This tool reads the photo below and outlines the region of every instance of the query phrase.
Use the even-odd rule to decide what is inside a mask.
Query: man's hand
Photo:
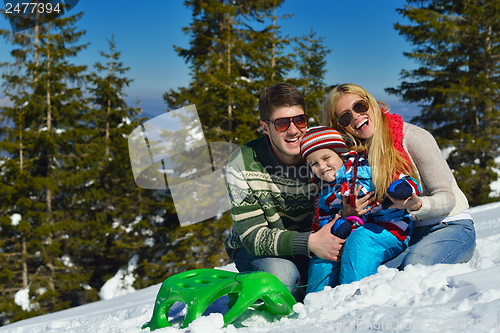
[[[318,231],[310,235],[308,244],[310,252],[313,252],[317,256],[323,259],[334,261],[340,261],[342,250],[345,240],[332,235],[331,229],[338,217],[338,214],[336,218],[323,227]]]
[[[347,196],[343,196],[342,201],[343,208],[342,209],[342,216],[361,216],[371,211],[374,206],[369,205],[376,200],[375,195],[374,197],[375,192],[371,191],[361,198],[357,198],[362,187],[363,186],[359,185],[354,192],[354,195],[356,199],[356,207],[350,206],[347,202]]]

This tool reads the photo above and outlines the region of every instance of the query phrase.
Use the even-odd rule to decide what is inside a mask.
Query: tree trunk
[[[229,91],[231,88],[231,52],[230,37],[231,19],[230,14],[228,14],[227,29],[228,33],[227,42],[227,63],[228,81],[228,85]],[[228,112],[229,142],[232,143],[232,106],[233,102],[231,97],[228,101]],[[230,90],[228,94],[231,94]]]
[[[107,110],[106,126],[105,135],[105,140],[106,144],[105,149],[105,154],[108,158],[109,157],[110,153],[110,142],[109,144],[110,138],[110,123],[111,105],[111,101],[108,97],[107,105],[108,103]],[[110,55],[110,66],[109,87],[113,86],[112,85],[113,65],[113,50],[111,50]]]
[[[47,130],[50,136],[52,123],[51,106],[50,82],[50,30],[50,25],[51,24],[47,23],[47,63],[46,67],[47,73],[47,90],[46,94],[47,112]],[[47,190],[46,197],[47,211],[49,215],[52,211],[52,196],[51,189],[49,188]],[[47,174],[49,173],[51,168],[52,162],[52,156],[48,156]]]
[[[39,54],[38,50],[40,38],[39,40],[39,30],[40,32],[39,25],[39,18],[40,14],[38,10],[36,12],[36,17],[35,36],[35,54],[34,52],[35,65],[34,82],[37,83],[38,79],[37,71],[39,64]],[[37,9],[38,7],[38,0],[37,1]]]
[[[309,83],[310,65],[310,63],[312,54],[313,38],[312,33],[311,31],[311,36],[309,40],[310,43],[309,48],[308,56],[307,69],[306,73],[305,78],[304,95],[306,95],[308,91]]]
[[[271,81],[274,82],[275,74],[275,69],[274,71],[275,66],[275,62],[276,46],[276,0],[274,3],[273,28],[274,26],[273,35],[272,51],[272,55],[271,68],[272,68]]]
[[[22,260],[23,268],[22,275],[23,289],[25,289],[28,285],[28,278],[27,259],[26,260],[27,253],[26,238],[23,234],[22,241]]]

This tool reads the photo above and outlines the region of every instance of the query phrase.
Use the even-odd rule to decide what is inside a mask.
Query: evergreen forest
[[[96,301],[102,286],[133,258],[138,258],[133,287],[137,289],[160,283],[169,276],[186,270],[224,265],[230,263],[222,245],[232,223],[229,212],[202,222],[181,227],[169,190],[144,189],[136,185],[129,158],[128,135],[145,121],[139,99],[132,105],[124,100],[124,91],[135,79],[128,76],[129,67],[121,61],[120,46],[109,36],[107,49],[100,51],[100,63],[76,66],[75,61],[88,46],[80,41],[85,32],[78,24],[84,12],[61,17],[20,32],[0,30],[0,34],[11,48],[11,59],[0,59],[2,82],[1,92],[11,101],[10,106],[0,106],[0,325]],[[396,23],[394,27],[413,47],[405,54],[420,66],[413,71],[401,70],[401,86],[385,89],[404,101],[418,104],[421,112],[412,122],[431,131],[441,148],[448,150],[447,160],[472,206],[499,200],[492,193],[490,183],[497,180],[500,137],[500,99],[500,0],[407,0],[407,5],[397,11],[411,23],[406,25]],[[321,102],[336,83],[324,81],[326,57],[332,51],[312,29],[299,36],[283,35],[279,23],[292,17],[276,15],[284,0],[184,0],[192,15],[191,23],[184,28],[189,40],[189,47],[175,47],[178,56],[184,59],[190,71],[190,85],[166,91],[163,96],[167,110],[174,110],[192,104],[196,105],[205,137],[210,142],[228,142],[240,145],[264,134],[259,128],[258,97],[267,86],[284,80],[294,85],[304,94],[311,126],[321,125]],[[14,301],[20,290],[29,294],[30,307],[22,307]],[[265,27],[256,29],[256,22]]]

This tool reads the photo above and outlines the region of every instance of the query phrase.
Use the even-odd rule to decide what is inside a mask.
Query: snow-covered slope
[[[382,266],[377,274],[354,283],[308,295],[303,304],[294,305],[295,314],[284,317],[271,316],[249,309],[232,325],[222,329],[222,313],[227,310],[224,299],[217,300],[210,308],[207,315],[196,320],[186,329],[175,327],[159,329],[154,332],[170,332],[200,333],[221,332],[231,333],[276,332],[321,332],[325,331],[364,332],[375,330],[386,332],[402,331],[409,332],[431,331],[476,332],[495,332],[500,330],[500,202],[472,208],[477,232],[477,248],[472,260],[466,264],[425,266],[410,266],[404,272]],[[112,333],[117,332],[149,332],[149,328],[142,331],[141,326],[151,319],[154,303],[160,284],[126,295],[14,323],[0,328],[0,332],[23,333],[34,333],[49,332],[53,333],[72,332]],[[169,313],[174,322],[179,322],[185,312],[182,304],[176,304]],[[234,266],[230,265],[222,268],[234,271]]]

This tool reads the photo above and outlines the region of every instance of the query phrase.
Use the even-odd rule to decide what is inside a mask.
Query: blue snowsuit
[[[346,240],[340,262],[334,262],[314,256],[310,261],[306,293],[321,291],[326,286],[334,287],[339,284],[345,284],[360,280],[365,277],[375,274],[382,263],[395,257],[406,249],[413,226],[413,222],[407,210],[395,209],[382,209],[378,206],[360,218],[365,223],[354,230]],[[317,223],[320,224],[312,227],[316,230],[329,223],[342,208],[342,197],[350,194],[359,185],[363,185],[359,195],[359,199],[374,189],[371,168],[368,164],[367,160],[354,153],[336,174],[336,183],[323,183],[317,195],[319,214]],[[415,193],[420,193],[420,188],[416,180],[402,174],[398,176],[408,180],[414,188]],[[357,176],[353,187],[352,179],[356,169]]]

